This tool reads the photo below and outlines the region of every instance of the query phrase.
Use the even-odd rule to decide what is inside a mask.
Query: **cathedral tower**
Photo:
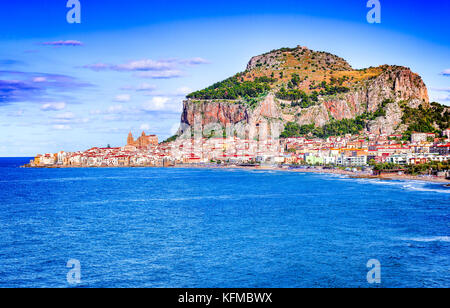
[[[130,131],[128,135],[127,141],[127,145],[134,145],[135,142],[132,134],[131,131]]]

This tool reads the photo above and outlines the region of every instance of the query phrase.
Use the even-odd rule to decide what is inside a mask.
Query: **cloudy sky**
[[[339,1],[263,0],[234,1],[143,1],[81,0],[81,24],[69,24],[66,19],[66,0],[30,0],[26,1],[0,1],[0,156],[32,156],[38,153],[83,150],[92,146],[123,145],[130,130],[135,134],[145,131],[156,134],[163,140],[173,134],[178,127],[183,97],[189,92],[202,88],[244,70],[249,57],[282,47],[307,46],[311,49],[329,51],[347,59],[354,68],[391,64],[407,66],[422,76],[429,89],[431,99],[450,106],[450,1],[393,1],[381,0],[381,24],[368,24],[366,1],[358,0]]]

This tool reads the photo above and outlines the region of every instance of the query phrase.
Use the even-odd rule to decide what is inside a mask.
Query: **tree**
[[[293,72],[291,82],[294,86],[298,86],[300,83],[300,76],[298,74],[294,73]]]

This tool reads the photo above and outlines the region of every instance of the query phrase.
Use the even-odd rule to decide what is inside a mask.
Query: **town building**
[[[149,146],[154,146],[158,145],[158,137],[155,135],[146,135],[143,131],[141,135],[137,140],[134,140],[134,138],[131,132],[130,132],[127,139],[127,146],[129,147],[142,148],[146,148]]]

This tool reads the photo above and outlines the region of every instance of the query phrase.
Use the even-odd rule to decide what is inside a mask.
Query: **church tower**
[[[128,135],[127,141],[127,145],[134,145],[134,139],[132,134],[131,131],[130,131]]]

